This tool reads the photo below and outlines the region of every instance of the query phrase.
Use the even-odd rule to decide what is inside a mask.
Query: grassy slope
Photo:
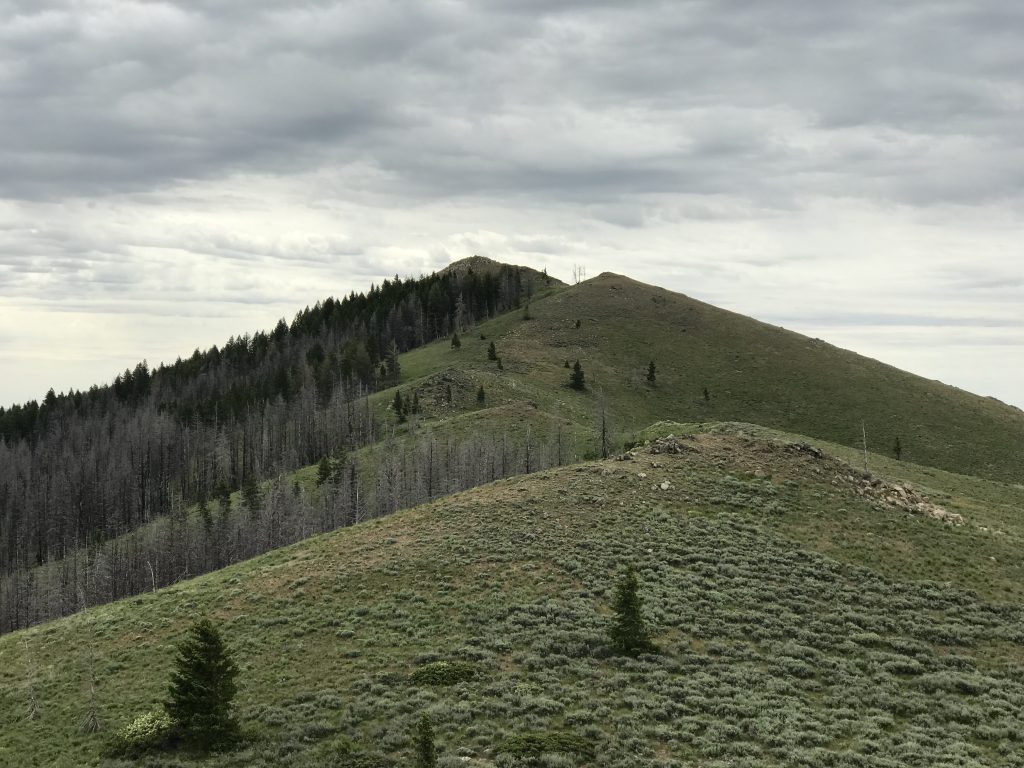
[[[533,320],[507,328],[498,343],[507,366],[554,390],[568,378],[562,362],[579,358],[593,390],[603,390],[619,430],[630,430],[663,418],[685,421],[734,420],[771,426],[852,446],[861,445],[861,425],[864,421],[870,446],[887,453],[899,434],[908,460],[968,474],[1024,483],[1024,411],[926,379],[824,343],[619,276],[606,274],[553,295],[530,306]],[[651,388],[645,381],[647,365],[652,358],[658,366],[658,384]],[[710,402],[703,400],[703,388],[709,388]]]
[[[422,708],[432,711],[449,754],[460,744],[480,759],[509,732],[556,727],[588,735],[611,765],[650,765],[662,757],[722,756],[724,762],[823,761],[816,749],[883,754],[898,764],[911,764],[908,742],[929,766],[974,750],[976,764],[1004,764],[1008,710],[1022,711],[1020,613],[1023,577],[1022,488],[872,456],[872,471],[908,479],[969,521],[962,529],[880,509],[748,437],[780,438],[768,428],[744,427],[747,438],[717,437],[697,454],[642,459],[660,468],[610,462],[498,483],[442,502],[311,540],[184,584],[0,639],[0,764],[77,765],[94,761],[99,741],[75,730],[86,710],[88,659],[95,658],[105,719],[117,726],[160,699],[173,643],[199,609],[219,617],[246,664],[243,718],[265,736],[246,752],[210,764],[327,765],[341,733],[384,753],[404,754],[408,727]],[[527,321],[520,310],[485,323],[454,351],[444,341],[402,356],[403,391],[420,388],[428,412],[419,429],[399,428],[396,440],[505,431],[514,437],[529,423],[537,434],[568,422],[574,456],[593,455],[600,390],[617,433],[626,438],[654,419],[756,421],[856,446],[863,418],[872,445],[887,446],[899,433],[909,459],[1019,481],[1020,412],[790,333],[616,276],[603,276],[533,301]],[[650,562],[643,574],[666,657],[629,666],[600,656],[601,630],[609,580],[623,562],[640,557]],[[406,677],[415,664],[435,657],[476,659],[484,678],[456,694],[415,688]],[[580,358],[591,386],[585,395],[569,391],[563,361]],[[455,407],[429,406],[447,377],[455,381]],[[31,689],[42,702],[38,721],[24,720]],[[386,420],[393,391],[373,396],[372,405]],[[491,339],[504,359],[504,372],[485,359]],[[651,357],[659,364],[658,383],[652,387],[643,378]],[[674,483],[669,493],[649,487],[654,475]],[[477,410],[474,391],[483,383],[489,408]],[[857,451],[829,444],[833,453],[859,462]],[[359,459],[365,468],[379,448],[370,448]]]
[[[87,711],[89,659],[95,659],[100,704],[107,723],[118,726],[162,698],[174,644],[197,612],[217,618],[243,665],[240,714],[256,740],[239,753],[211,758],[208,766],[335,765],[342,740],[401,760],[408,756],[410,728],[422,710],[432,714],[444,754],[472,757],[467,765],[491,765],[492,748],[511,734],[554,729],[578,733],[596,745],[600,766],[681,765],[702,757],[726,765],[1022,765],[1015,749],[1024,720],[1024,639],[1021,610],[1024,525],[1007,511],[1024,503],[1021,489],[901,464],[897,469],[921,474],[949,508],[969,516],[963,528],[877,508],[839,484],[815,460],[786,451],[759,428],[727,428],[697,437],[681,455],[639,453],[633,461],[597,462],[503,481],[369,523],[327,534],[183,584],[0,639],[0,765],[96,765],[101,736],[82,736],[77,727]],[[603,635],[613,578],[630,561],[637,562],[662,655],[631,663],[605,657]],[[480,677],[453,689],[417,687],[408,678],[418,664],[441,658],[476,663]],[[140,760],[141,765],[194,765],[184,758]],[[38,720],[26,720],[32,689],[40,703]],[[882,474],[894,467],[870,458]]]
[[[393,425],[391,388],[369,398],[383,426],[381,432],[408,446],[431,434],[456,441],[477,434],[503,434],[520,440],[528,423],[535,439],[548,440],[559,423],[566,431],[566,462],[598,456],[596,435],[602,398],[616,447],[656,420],[701,421],[738,420],[796,432],[847,446],[860,445],[862,420],[871,446],[884,452],[900,435],[906,460],[1019,483],[1024,481],[1024,412],[908,373],[844,350],[609,273],[568,288],[529,269],[525,270],[538,286],[528,321],[523,310],[512,311],[463,334],[460,350],[443,340],[401,355],[403,394],[419,389],[425,413],[417,428]],[[582,360],[590,388],[583,394],[568,389],[564,361]],[[498,263],[477,256],[450,265],[451,271],[495,269]],[[487,347],[493,340],[503,360],[504,371],[486,359]],[[653,387],[645,381],[647,363],[653,358],[658,366],[658,381]],[[357,456],[366,471],[379,449],[370,447]],[[451,381],[455,403],[441,404],[446,379]],[[475,393],[482,384],[487,394],[486,409],[478,408]],[[298,471],[300,480],[314,477],[315,468]],[[712,397],[704,401],[704,386]]]

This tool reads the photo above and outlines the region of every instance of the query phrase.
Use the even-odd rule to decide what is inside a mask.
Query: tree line
[[[233,490],[312,463],[340,446],[352,451],[377,439],[377,429],[366,396],[398,382],[397,354],[519,305],[534,291],[534,272],[504,265],[488,272],[440,273],[423,278],[386,280],[366,293],[321,302],[298,313],[290,325],[281,320],[273,331],[233,337],[226,344],[151,370],[145,361],[117,376],[111,385],[59,394],[50,391],[42,401],[0,409],[0,579],[32,567],[59,561],[167,517],[182,506],[214,500]]]
[[[125,535],[66,550],[65,557],[36,566],[13,569],[0,580],[0,634],[171,584],[237,562],[316,534],[384,515],[492,481],[570,463],[577,458],[569,435],[557,424],[541,434],[510,435],[506,433],[477,434],[459,441],[426,434],[401,442],[388,433],[375,446],[362,452],[337,451],[320,464],[316,483],[296,481],[293,475],[282,473],[265,483],[246,482],[239,494],[222,492],[212,500],[187,507],[179,495],[172,500],[170,513]],[[356,413],[367,412],[360,404]],[[370,431],[385,429],[377,424]]]

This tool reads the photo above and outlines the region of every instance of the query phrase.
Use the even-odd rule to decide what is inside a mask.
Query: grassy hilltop
[[[921,377],[828,344],[617,275],[607,274],[553,293],[529,305],[529,321],[523,312],[513,312],[482,325],[487,341],[465,334],[462,349],[453,352],[442,342],[409,353],[402,369],[410,379],[451,366],[479,371],[497,387],[509,387],[543,407],[594,428],[601,396],[616,432],[627,434],[664,417],[684,421],[744,421],[860,447],[864,423],[869,449],[888,454],[899,436],[907,461],[1017,483],[1024,482],[1024,413],[1017,408]],[[569,372],[563,364],[580,359],[590,391],[584,398],[564,388]],[[500,373],[486,363],[486,345],[495,342],[506,370]],[[649,361],[657,363],[657,384],[645,381]]]
[[[890,478],[865,495],[860,475],[841,460],[807,451],[799,439],[740,425],[704,429],[668,424],[645,435],[656,439],[626,459],[584,464],[506,480],[408,511],[315,538],[170,588],[0,638],[0,765],[97,765],[103,735],[86,736],[77,728],[88,712],[90,667],[97,673],[97,698],[105,722],[119,726],[163,698],[174,644],[197,614],[217,619],[243,667],[239,712],[253,740],[241,751],[205,760],[142,758],[136,765],[407,765],[412,725],[424,711],[433,719],[445,765],[509,765],[522,738],[537,735],[570,752],[548,765],[1020,765],[1018,741],[1024,722],[1024,640],[1021,611],[1024,529],[1018,517],[1024,490],[912,466],[922,480],[912,490],[965,519],[956,526],[886,500],[896,484]],[[628,562],[638,564],[647,614],[661,653],[631,661],[608,656],[605,631],[614,580]],[[415,682],[416,670],[440,661],[461,662],[472,677],[451,687]],[[880,479],[897,465],[871,456]]]

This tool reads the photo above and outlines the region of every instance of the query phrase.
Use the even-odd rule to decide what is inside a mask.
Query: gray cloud
[[[1024,30],[1024,14],[956,4],[753,2],[491,4],[365,3],[128,4],[96,0],[82,4],[9,5],[0,38],[2,113],[0,120],[0,192],[10,197],[50,198],[139,190],[232,173],[288,174],[326,165],[368,164],[384,172],[376,180],[382,192],[405,197],[531,194],[592,202],[649,192],[741,195],[769,206],[790,192],[889,198],[910,204],[1019,195],[1024,165],[1015,139],[1020,120],[1022,55],[1010,30]]]

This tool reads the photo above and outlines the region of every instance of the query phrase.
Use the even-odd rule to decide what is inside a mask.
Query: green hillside
[[[362,484],[359,519],[386,514],[175,585],[0,638],[0,766],[394,766],[410,764],[412,727],[425,712],[435,724],[442,766],[879,766],[1024,766],[1020,748],[1024,722],[1024,416],[1018,409],[909,374],[844,350],[612,274],[569,287],[551,281],[520,309],[464,330],[458,348],[445,340],[402,354],[400,385],[361,400],[376,442],[344,457]],[[100,758],[112,733],[163,700],[176,643],[199,614],[219,623],[242,668],[238,705],[248,740],[239,751],[210,757],[154,754],[132,762]],[[627,564],[636,564],[659,653],[628,661],[611,655],[605,635],[615,581]],[[233,494],[230,532],[270,524],[309,534],[323,493],[312,465],[263,486],[278,502],[271,522],[251,513]],[[186,523],[161,520],[108,545],[121,552],[204,538],[195,510]],[[451,687],[417,682],[415,670],[440,662],[459,662],[471,677]],[[67,562],[54,562],[27,576],[58,595]],[[397,509],[499,476],[533,471],[389,515]],[[421,408],[402,422],[393,409],[396,390]],[[569,389],[569,366],[578,359],[586,375],[585,391]],[[83,554],[91,573],[102,574],[104,549]],[[531,743],[553,753],[531,763],[523,752]],[[489,269],[492,262],[470,259],[454,269]],[[82,728],[91,712],[103,722],[98,734]],[[897,435],[905,451],[901,462],[890,455]],[[862,423],[872,454],[861,451]],[[295,511],[280,506],[293,491]]]
[[[532,302],[527,321],[524,312],[511,313],[482,325],[487,340],[465,337],[461,350],[450,350],[443,342],[410,352],[403,360],[403,375],[413,378],[451,366],[480,372],[545,408],[594,428],[602,395],[615,432],[626,435],[660,418],[681,421],[741,421],[774,427],[859,448],[865,430],[869,449],[889,454],[899,436],[905,460],[958,472],[1018,483],[1024,482],[1024,411],[927,379],[825,343],[617,275],[605,274]],[[584,369],[589,393],[581,395],[568,389],[565,362],[579,359]],[[486,360],[486,346],[494,340],[506,370],[499,373]],[[655,362],[658,376],[653,386],[645,380],[650,360]]]
[[[239,710],[250,740],[240,751],[200,760],[185,755],[141,758],[133,766],[324,766],[409,764],[411,729],[422,712],[433,719],[444,766],[512,766],[517,737],[558,734],[569,754],[547,758],[541,765],[645,766],[724,765],[950,766],[1021,765],[1019,741],[1024,725],[1024,527],[1019,518],[1024,490],[871,457],[877,485],[837,458],[806,446],[803,439],[741,425],[659,425],[628,456],[500,481],[424,506],[308,540],[189,582],[0,638],[0,765],[96,766],[105,737],[164,697],[174,646],[194,617],[203,613],[218,621],[242,668]],[[613,582],[627,563],[636,563],[659,654],[628,660],[609,656],[605,635]],[[450,687],[414,683],[414,670],[437,661],[464,661],[473,678]],[[79,727],[89,713],[93,673],[97,706],[108,731],[86,736]],[[886,474],[895,467],[922,478],[909,490]],[[956,525],[931,516],[935,503],[964,520]]]

